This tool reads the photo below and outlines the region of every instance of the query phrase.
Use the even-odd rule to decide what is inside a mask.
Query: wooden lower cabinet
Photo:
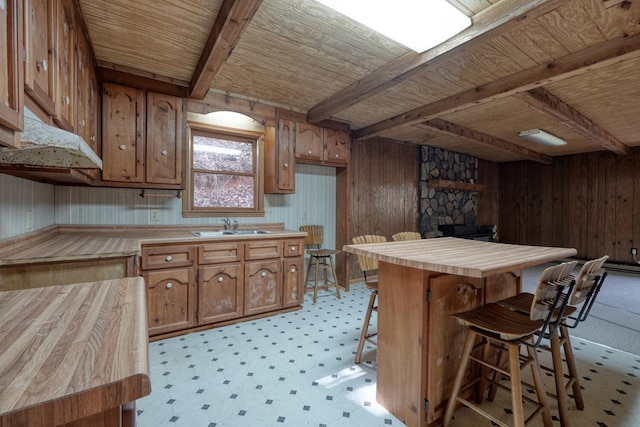
[[[232,322],[249,316],[263,315],[280,310],[294,308],[301,305],[303,297],[303,264],[304,244],[301,238],[289,239],[262,239],[245,242],[233,241],[207,242],[196,245],[151,245],[142,247],[142,275],[147,285],[149,336],[174,334],[191,329],[223,322]]]
[[[209,324],[238,318],[243,316],[244,310],[244,272],[241,263],[233,264],[221,264],[199,267],[198,282],[198,324]]]
[[[180,268],[142,272],[147,288],[147,302],[149,335],[157,335],[190,328],[196,325],[196,298],[195,275],[193,267]]]
[[[266,312],[276,310],[282,307],[282,277],[281,270],[282,262],[279,258],[274,260],[249,262],[245,264],[245,315],[249,316]]]

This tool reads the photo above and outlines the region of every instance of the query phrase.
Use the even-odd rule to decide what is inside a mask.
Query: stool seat
[[[308,250],[307,253],[312,256],[315,257],[329,257],[337,254],[341,252],[337,250],[327,249],[318,249],[316,250]]]

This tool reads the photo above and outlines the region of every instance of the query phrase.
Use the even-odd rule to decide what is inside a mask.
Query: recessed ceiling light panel
[[[566,141],[556,136],[539,129],[531,129],[519,132],[519,137],[526,139],[533,142],[547,146],[560,146],[568,144]]]

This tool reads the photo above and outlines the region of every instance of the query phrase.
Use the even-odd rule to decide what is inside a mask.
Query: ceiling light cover
[[[445,0],[395,0],[391,3],[387,0],[317,0],[321,3],[361,23],[417,52],[423,52],[445,41],[471,25],[471,19]]]
[[[566,141],[556,136],[539,129],[533,129],[529,130],[521,131],[519,134],[520,137],[536,143],[542,144],[542,145],[554,147],[555,146],[562,146],[567,144]]]

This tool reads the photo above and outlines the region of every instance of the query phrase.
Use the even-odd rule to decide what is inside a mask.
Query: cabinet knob
[[[221,276],[218,277],[218,282],[220,283],[224,281],[224,278]]]
[[[335,158],[338,158],[339,156],[339,154],[335,154]]]
[[[173,285],[172,282],[168,282],[166,286],[167,290],[168,289],[172,288]]]
[[[171,257],[170,255],[166,257],[166,261],[169,262],[173,260],[172,255]]]
[[[296,252],[297,248],[294,246],[293,246],[290,248],[291,252]]]
[[[80,120],[79,123],[80,126],[85,126],[85,122],[84,120]]]
[[[266,272],[263,271],[261,274],[261,277],[264,277],[262,278],[266,277]]]
[[[68,105],[70,104],[70,100],[69,96],[66,96],[62,98],[63,105],[64,104]]]
[[[312,151],[310,150],[308,150],[308,154],[311,155],[312,153]]]
[[[45,60],[39,61],[36,62],[36,64],[38,71],[42,70],[45,72],[49,71],[48,70],[48,63],[46,59]]]
[[[295,273],[297,271],[295,267],[292,267],[290,271],[291,273]]]
[[[284,169],[288,169],[289,166],[288,163],[284,163],[283,165]]]
[[[161,155],[166,156],[168,154],[167,150],[162,150],[161,153]]]
[[[121,144],[119,147],[120,150],[124,150],[126,149],[126,145],[125,144]]]

